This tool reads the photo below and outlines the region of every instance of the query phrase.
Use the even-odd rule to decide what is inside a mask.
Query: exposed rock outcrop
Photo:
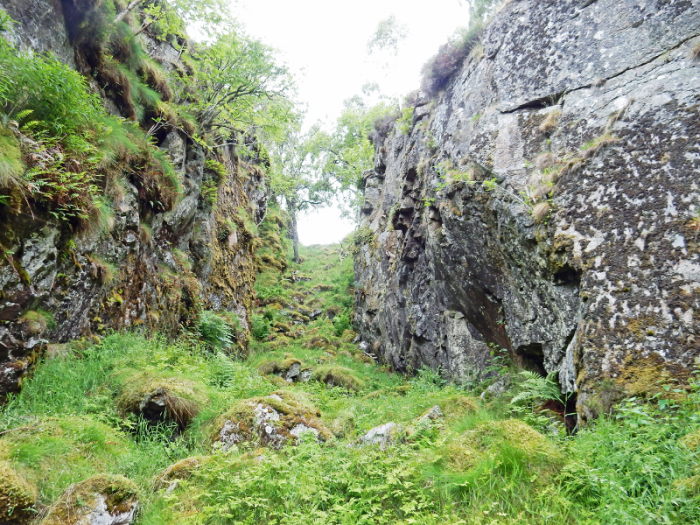
[[[235,142],[208,153],[183,129],[170,127],[153,134],[157,144],[174,166],[181,194],[169,205],[157,201],[140,182],[140,172],[124,164],[121,194],[110,195],[115,209],[100,228],[74,229],[43,210],[22,208],[21,214],[0,205],[0,395],[19,390],[23,378],[49,342],[56,343],[105,333],[108,329],[141,328],[173,335],[193,323],[202,309],[232,311],[240,320],[239,347],[246,348],[256,263],[254,254],[257,242],[249,224],[263,220],[267,205],[263,159],[238,156]],[[20,23],[6,37],[24,50],[53,53],[63,62],[92,78],[98,71],[90,62],[89,42],[71,37],[71,31],[83,23],[80,18],[91,10],[77,1],[0,0],[0,7]],[[156,40],[143,33],[138,37],[143,48],[168,72],[178,66],[179,54],[169,43]],[[128,116],[106,82],[92,83],[101,94],[108,110],[118,115]]]
[[[454,380],[467,381],[483,377],[500,356],[509,354],[523,366],[544,373],[557,371],[564,392],[578,392],[578,410],[584,418],[594,417],[624,395],[653,391],[660,380],[686,381],[700,352],[697,317],[700,306],[700,218],[700,65],[691,50],[700,42],[700,1],[552,1],[518,0],[507,3],[486,27],[479,44],[434,102],[419,98],[408,135],[396,128],[386,137],[377,137],[376,169],[364,174],[363,240],[356,258],[356,326],[375,354],[398,370],[441,367]]]

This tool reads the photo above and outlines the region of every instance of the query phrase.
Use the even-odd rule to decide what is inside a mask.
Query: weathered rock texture
[[[700,354],[698,315],[700,307],[700,62],[692,56],[700,40],[700,0],[566,0],[562,1],[516,0],[507,3],[486,28],[481,42],[435,101],[419,100],[408,135],[395,128],[388,137],[377,137],[376,169],[365,174],[364,241],[356,257],[356,326],[381,359],[400,370],[425,366],[440,367],[454,379],[463,381],[482,376],[503,350],[522,365],[543,372],[558,371],[563,390],[578,393],[579,414],[591,418],[624,395],[653,390],[656,382],[673,378],[684,383]],[[533,218],[533,205],[549,200],[551,212],[542,204]],[[498,187],[484,186],[480,181],[494,179]]]
[[[249,321],[255,271],[255,239],[249,225],[262,219],[267,203],[263,179],[264,169],[259,160],[240,159],[234,144],[218,149],[217,159],[225,165],[224,181],[206,153],[180,130],[158,136],[159,147],[167,152],[177,172],[183,190],[171,211],[158,211],[125,168],[126,189],[123,195],[113,196],[115,211],[106,231],[74,231],[37,209],[17,215],[0,211],[0,395],[18,389],[24,376],[48,342],[61,342],[102,333],[109,329],[144,327],[149,330],[173,335],[193,322],[200,309],[223,310],[236,312],[242,328],[238,342],[244,347]],[[79,25],[80,6],[71,1],[27,0],[0,0],[0,6],[20,23],[9,38],[23,48],[52,53],[69,65],[82,64],[81,71],[89,75],[81,43],[71,43],[69,28]],[[143,45],[166,70],[172,69],[179,53],[172,46],[141,36]],[[214,210],[201,189],[218,185],[217,205]],[[118,114],[118,105],[102,91],[107,109]]]

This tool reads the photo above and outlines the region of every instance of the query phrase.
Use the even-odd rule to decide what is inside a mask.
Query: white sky
[[[308,107],[306,122],[307,126],[319,119],[332,124],[342,111],[344,100],[361,93],[362,86],[370,81],[378,83],[383,94],[393,96],[404,95],[419,87],[421,66],[427,61],[457,28],[468,24],[468,8],[457,0],[433,0],[429,2],[413,0],[239,0],[234,6],[234,13],[249,34],[278,49],[296,77],[298,89],[298,99]],[[300,218],[299,233],[302,244],[326,244],[340,241],[356,227],[351,221],[341,220],[339,210],[333,207],[306,214]],[[389,57],[368,57],[367,43],[377,29],[378,23],[393,14],[400,24],[407,26],[409,34],[389,69],[382,68]]]

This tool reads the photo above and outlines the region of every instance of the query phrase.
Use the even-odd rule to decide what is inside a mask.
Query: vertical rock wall
[[[364,175],[363,239],[356,261],[356,325],[381,359],[400,370],[439,366],[456,381],[480,379],[502,355],[509,354],[522,366],[544,373],[558,371],[563,390],[578,393],[578,409],[583,418],[594,417],[624,395],[654,391],[660,381],[686,382],[700,354],[700,216],[700,60],[694,55],[700,44],[700,0],[645,0],[551,1],[519,0],[508,2],[487,26],[480,43],[436,100],[418,100],[408,135],[396,129],[377,141],[376,167]]]
[[[105,229],[74,231],[41,211],[24,208],[21,214],[0,212],[0,394],[18,390],[22,378],[45,349],[46,344],[102,334],[111,329],[133,328],[173,335],[194,322],[201,308],[236,312],[241,326],[238,343],[245,348],[253,290],[256,240],[248,224],[262,220],[267,203],[263,177],[265,165],[258,159],[240,159],[233,144],[219,150],[218,157],[208,156],[181,131],[172,131],[159,138],[159,147],[166,151],[176,169],[182,192],[172,211],[158,212],[134,184],[128,182],[122,195],[113,196],[114,213]],[[0,6],[20,23],[9,38],[28,52],[52,52],[69,66],[76,63],[61,2],[48,0],[0,0]],[[144,46],[167,70],[178,57],[168,44],[142,37]],[[210,196],[201,191],[206,187],[218,187],[217,204],[212,208]],[[225,166],[224,173],[207,160],[216,160]],[[106,98],[106,106],[116,112],[116,105]]]

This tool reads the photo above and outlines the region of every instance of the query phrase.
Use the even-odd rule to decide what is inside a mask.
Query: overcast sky
[[[296,77],[300,101],[308,106],[307,125],[319,120],[333,123],[342,110],[344,100],[360,93],[363,85],[369,82],[378,82],[384,95],[404,95],[419,87],[421,66],[427,61],[457,28],[468,24],[468,8],[457,0],[434,0],[430,2],[409,0],[239,0],[234,6],[234,13],[249,34],[278,49]],[[355,228],[353,223],[341,220],[338,208],[327,208],[302,217],[298,228],[303,245],[336,243]],[[391,58],[387,55],[376,57],[367,55],[367,43],[377,29],[378,23],[392,15],[408,28],[408,35],[389,69],[382,67]]]

